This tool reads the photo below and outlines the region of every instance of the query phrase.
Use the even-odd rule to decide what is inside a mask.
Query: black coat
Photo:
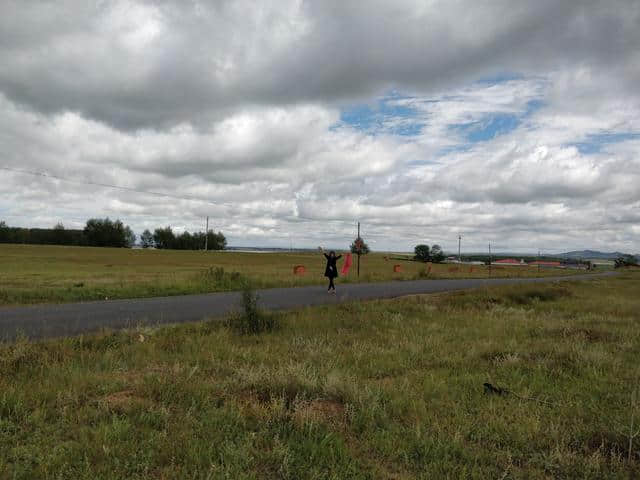
[[[333,258],[326,254],[323,254],[327,260],[327,265],[325,271],[325,276],[329,278],[334,278],[338,277],[338,272],[336,264],[337,260],[341,258],[341,255],[334,257]]]

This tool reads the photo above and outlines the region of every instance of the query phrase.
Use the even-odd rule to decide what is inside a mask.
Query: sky
[[[640,3],[636,0],[581,1],[527,0],[459,1],[455,0],[191,1],[4,1],[0,3],[0,219],[13,226],[81,228],[89,217],[120,218],[136,232],[169,225],[178,232],[203,230],[207,215],[212,229],[223,231],[231,246],[348,247],[360,220],[363,238],[373,250],[410,251],[418,243],[439,244],[454,252],[462,235],[462,251],[512,251],[553,253],[586,248],[640,253]]]

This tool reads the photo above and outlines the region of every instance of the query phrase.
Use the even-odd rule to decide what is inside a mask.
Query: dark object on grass
[[[496,387],[489,383],[485,383],[483,384],[484,388],[484,393],[487,394],[507,395],[510,393],[508,390],[500,388],[501,387]]]
[[[484,394],[504,396],[510,395],[517,398],[521,400],[538,402],[544,405],[551,406],[555,406],[555,404],[551,402],[541,399],[533,397],[525,397],[517,394],[509,390],[499,387],[493,386],[492,384],[484,382]]]

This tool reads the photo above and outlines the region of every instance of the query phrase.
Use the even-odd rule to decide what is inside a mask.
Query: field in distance
[[[357,479],[478,478],[565,479],[640,478],[640,439],[636,435],[639,415],[640,301],[640,272],[580,282],[518,285],[454,293],[308,308],[274,315],[280,325],[274,332],[242,336],[218,321],[97,334],[35,343],[24,340],[0,346],[0,478],[82,478],[86,479],[209,478]],[[513,392],[505,395],[483,393],[485,381]]]
[[[234,290],[241,288],[243,281],[249,280],[255,288],[281,287],[324,284],[325,258],[318,253],[256,253],[225,251],[208,251],[151,250],[0,244],[0,305],[114,299],[187,294]],[[432,265],[398,259],[392,254],[372,253],[362,257],[360,277],[356,276],[355,256],[353,266],[347,276],[338,278],[338,282],[370,282],[427,278],[472,278],[542,276],[573,274],[575,270],[543,269],[520,267],[488,268],[481,265]],[[305,275],[293,275],[294,265],[305,265]],[[393,265],[401,265],[401,272],[393,272]]]

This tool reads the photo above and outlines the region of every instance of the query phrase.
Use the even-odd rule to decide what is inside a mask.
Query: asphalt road
[[[0,340],[10,341],[22,336],[33,339],[52,337],[72,336],[103,329],[117,329],[141,326],[198,321],[207,318],[220,317],[240,308],[241,295],[238,291],[208,294],[61,304],[47,304],[13,307],[0,307]],[[589,274],[558,277],[511,279],[470,279],[399,281],[376,283],[338,285],[338,293],[330,296],[322,286],[265,289],[258,291],[260,307],[267,310],[284,310],[310,306],[380,298],[390,298],[407,295],[442,292],[505,284],[584,280],[614,274],[612,271],[598,274]]]

